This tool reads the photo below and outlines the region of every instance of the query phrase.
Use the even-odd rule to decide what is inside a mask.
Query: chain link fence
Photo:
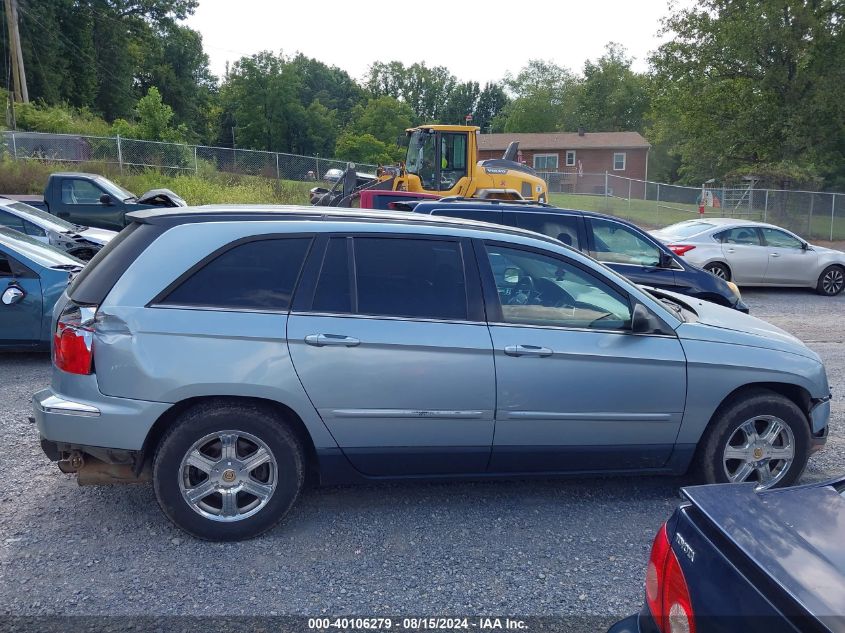
[[[600,211],[628,219],[646,227],[659,227],[700,216],[702,197],[704,202],[703,217],[730,217],[769,222],[782,226],[810,240],[845,240],[845,194],[719,186],[689,187],[628,178],[608,173],[583,173],[576,171],[540,172],[548,185],[552,203],[562,206]],[[275,152],[146,141],[122,138],[6,131],[2,135],[2,153],[16,160],[34,160],[63,164],[96,162],[109,164],[124,172],[154,169],[169,174],[227,172],[279,180],[300,181],[331,180],[348,165],[346,161]],[[376,165],[357,164],[358,171],[375,173]]]
[[[329,170],[344,170],[347,165],[347,161],[275,152],[147,141],[123,138],[5,131],[3,135],[3,153],[16,160],[36,160],[54,163],[74,163],[99,162],[117,167],[121,173],[152,169],[173,175],[179,173],[204,173],[216,171],[264,177],[278,180],[311,181],[334,179],[336,173]],[[376,165],[356,164],[357,170],[375,173]]]
[[[748,187],[732,187],[709,184],[702,187],[688,187],[628,178],[608,173],[583,173],[573,172],[544,172],[540,174],[548,184],[552,203],[560,206],[599,211],[627,219],[646,227],[661,227],[673,223],[699,217],[725,217],[767,222],[784,227],[810,240],[845,241],[845,194],[823,192],[759,189]]]

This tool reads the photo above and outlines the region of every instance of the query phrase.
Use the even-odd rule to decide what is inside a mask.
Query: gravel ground
[[[215,544],[192,540],[170,524],[160,511],[149,486],[79,488],[71,477],[63,475],[40,452],[34,427],[27,422],[31,394],[49,382],[49,359],[44,355],[9,355],[0,357],[0,390],[4,407],[0,415],[0,437],[6,450],[0,453],[0,614],[134,615],[299,614],[419,615],[488,614],[623,616],[640,609],[644,569],[653,534],[677,504],[682,478],[587,479],[558,481],[410,484],[326,488],[306,492],[284,524],[252,542]],[[805,291],[746,291],[745,297],[754,313],[798,335],[825,359],[835,395],[845,393],[844,295],[830,300]],[[842,473],[845,461],[844,406],[842,397],[834,401],[832,430],[827,449],[812,458],[803,481],[818,481]]]

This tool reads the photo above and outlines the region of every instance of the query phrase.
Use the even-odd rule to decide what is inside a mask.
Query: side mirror
[[[1,300],[3,305],[13,305],[21,301],[25,296],[25,292],[20,288],[16,286],[10,286],[3,292]]]
[[[633,333],[640,333],[644,334],[655,333],[660,333],[664,331],[661,323],[658,318],[649,311],[644,305],[637,303],[634,308],[631,323],[631,329]]]
[[[112,203],[112,199],[110,195],[105,193],[100,196],[99,201],[101,204],[106,205],[111,205]]]
[[[520,277],[520,273],[519,269],[515,268],[506,268],[504,272],[504,279],[505,283],[511,284],[515,284],[519,283]]]
[[[661,268],[670,268],[674,262],[674,257],[666,252],[660,251],[659,266]]]
[[[810,250],[810,246],[809,243],[805,242],[802,242],[802,250],[805,251]]]

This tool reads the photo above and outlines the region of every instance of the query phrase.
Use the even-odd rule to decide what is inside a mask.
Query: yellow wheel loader
[[[534,170],[516,161],[518,143],[511,143],[502,158],[478,161],[478,127],[450,125],[424,125],[408,129],[403,140],[407,145],[406,161],[398,166],[379,166],[375,177],[357,173],[352,164],[337,180],[331,189],[315,188],[311,190],[311,203],[323,206],[350,206],[362,189],[377,189],[451,196],[518,200],[523,199],[548,202],[547,184]]]

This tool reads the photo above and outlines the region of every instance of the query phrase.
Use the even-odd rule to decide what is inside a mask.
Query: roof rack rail
[[[499,204],[532,205],[544,207],[553,207],[554,205],[544,202],[523,199],[519,200],[508,200],[492,198],[480,198],[460,196],[449,196],[434,200],[422,200],[419,202],[467,202],[478,203]]]

